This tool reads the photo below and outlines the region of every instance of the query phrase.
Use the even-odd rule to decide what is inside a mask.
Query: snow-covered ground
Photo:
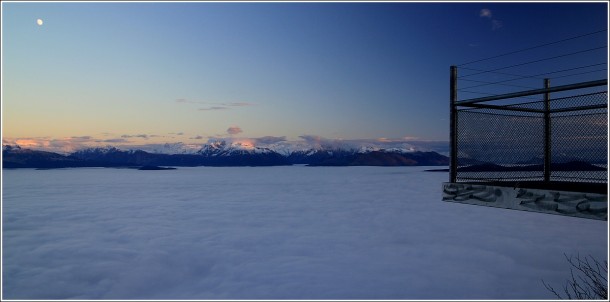
[[[560,289],[571,272],[563,254],[591,255],[601,260],[607,260],[608,222],[451,203],[441,201],[441,183],[448,178],[446,173],[422,172],[427,167],[291,167],[222,168],[200,167],[165,171],[93,168],[49,170],[3,170],[3,299],[437,299],[555,299],[544,287],[542,280]]]

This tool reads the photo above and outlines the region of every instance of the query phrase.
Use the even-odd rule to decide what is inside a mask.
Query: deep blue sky
[[[448,96],[449,66],[608,28],[607,3],[222,3],[10,3],[2,2],[2,65],[3,139],[67,139],[75,137],[137,139],[136,135],[151,141],[172,141],[205,142],[209,137],[226,136],[228,128],[237,129],[232,135],[247,137],[278,136],[295,139],[302,135],[317,135],[329,138],[350,139],[415,137],[426,140],[448,140]],[[485,69],[591,47],[607,44],[606,32],[569,44],[467,66]],[[585,64],[582,56],[520,70],[521,74],[560,66]],[[587,54],[587,58],[607,63],[607,49]],[[44,21],[42,26],[35,24],[38,17]],[[597,76],[606,77],[607,70]]]

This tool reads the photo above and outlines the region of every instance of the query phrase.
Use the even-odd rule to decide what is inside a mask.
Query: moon
[[[37,23],[38,26],[42,26],[43,24],[43,20],[41,19],[37,19],[36,23]]]

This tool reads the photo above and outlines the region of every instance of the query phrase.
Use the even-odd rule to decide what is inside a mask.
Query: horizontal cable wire
[[[538,74],[534,75],[518,76],[519,77],[514,79],[510,79],[494,82],[490,82],[489,84],[485,84],[473,86],[470,86],[463,89],[468,89],[472,88],[485,86],[494,84],[498,84],[507,82],[516,81],[522,79],[530,78],[541,79],[545,79],[538,76],[547,75],[580,69],[586,68],[603,65],[608,65],[605,63],[598,63],[594,64],[583,66],[571,68],[555,71]],[[463,81],[468,81],[477,82],[477,81],[469,79],[460,79]],[[606,70],[608,69],[601,69],[593,71],[587,73],[589,73]],[[497,74],[501,74],[513,76],[517,76],[518,75],[502,73]],[[484,71],[482,70],[476,70],[468,68],[460,68],[465,69],[477,71]],[[552,77],[556,79],[557,78],[566,77],[568,76],[561,76],[559,77]],[[574,75],[585,74],[585,73],[572,74]],[[479,82],[484,83],[483,81],[479,81]],[[496,73],[495,71],[491,73]],[[573,75],[568,75],[571,76]]]
[[[561,40],[548,43],[535,46],[510,52],[490,57],[473,61],[457,65],[458,67],[484,61],[501,57],[521,52],[538,48],[555,44],[587,36],[599,33],[606,32],[607,30],[608,29],[605,29],[601,30],[573,37],[568,38]]]
[[[605,91],[601,91],[590,93],[578,95],[577,97],[587,97],[596,95],[600,95],[608,92],[606,89]],[[550,101],[560,101],[570,99],[572,99],[576,96],[569,96],[565,97],[557,98],[550,99]]]
[[[498,95],[498,93],[479,92],[475,91],[469,91],[463,90],[459,92],[468,93],[483,95],[491,96]],[[526,99],[536,101],[541,101],[538,99],[533,98],[529,97],[524,97],[526,96],[520,98],[522,99]],[[461,100],[457,100],[459,101],[463,101],[463,99]]]
[[[504,106],[509,107],[513,106],[513,107],[517,106],[528,105],[538,103],[542,103],[545,101],[543,100],[539,100],[535,101],[529,102],[518,103],[507,105]]]
[[[463,79],[463,81],[468,81],[473,82],[484,83],[480,85],[471,86],[460,89],[457,90],[460,91],[464,89],[467,89],[479,87],[491,85],[498,85],[502,86],[513,87],[531,89],[537,89],[541,87],[535,87],[519,85],[509,84],[502,84],[507,81],[492,82],[480,81],[477,80]]]
[[[579,51],[566,54],[540,59],[523,63],[516,64],[499,68],[494,69],[480,72],[478,73],[470,74],[466,76],[458,77],[458,79],[463,77],[472,76],[485,73],[493,72],[498,70],[502,70],[506,69],[520,66],[527,65],[540,62],[559,58],[573,55],[592,51],[607,48],[607,46],[599,46],[601,47],[597,47],[589,49]]]
[[[537,76],[550,74],[557,73],[574,70],[580,69],[597,66],[603,65],[607,65],[607,63],[596,63],[598,64],[594,64],[578,67],[566,69],[561,70],[557,71],[550,72],[539,74]]]
[[[479,112],[482,110],[486,110],[482,108],[470,108],[468,109],[460,109],[457,111],[462,112],[467,112],[470,114],[490,115],[497,116],[515,117],[522,118],[538,118],[542,117],[542,113],[533,112],[529,112],[526,114],[521,115],[513,114],[499,113],[493,112],[495,113],[487,112]],[[506,109],[505,111],[510,111],[510,109]],[[497,109],[496,109],[494,110],[501,111]]]
[[[607,71],[607,69],[600,69],[596,70],[585,72],[580,73],[572,74],[561,76],[559,76],[551,78],[552,79],[556,79],[560,78],[569,77],[573,76],[586,74],[591,73],[603,71]]]
[[[501,72],[488,71],[480,69],[469,68],[465,67],[460,67],[460,69],[475,71],[480,72],[461,76],[458,76],[458,79],[466,80],[462,78],[473,76],[472,75],[487,73],[491,73],[516,77],[518,78],[514,79],[515,80],[516,80],[524,78],[536,78],[533,76],[526,76],[509,73]],[[543,78],[537,78],[540,79],[545,79]]]

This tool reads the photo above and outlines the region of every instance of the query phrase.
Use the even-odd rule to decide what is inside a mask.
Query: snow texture
[[[448,179],[446,173],[422,172],[427,167],[321,167],[285,166],[225,168],[199,167],[165,171],[95,168],[44,170],[20,169],[3,171],[3,299],[418,299],[555,299],[544,287],[541,280],[560,289],[569,275],[569,266],[563,254],[591,255],[601,260],[607,260],[608,222],[443,202],[440,184]]]

